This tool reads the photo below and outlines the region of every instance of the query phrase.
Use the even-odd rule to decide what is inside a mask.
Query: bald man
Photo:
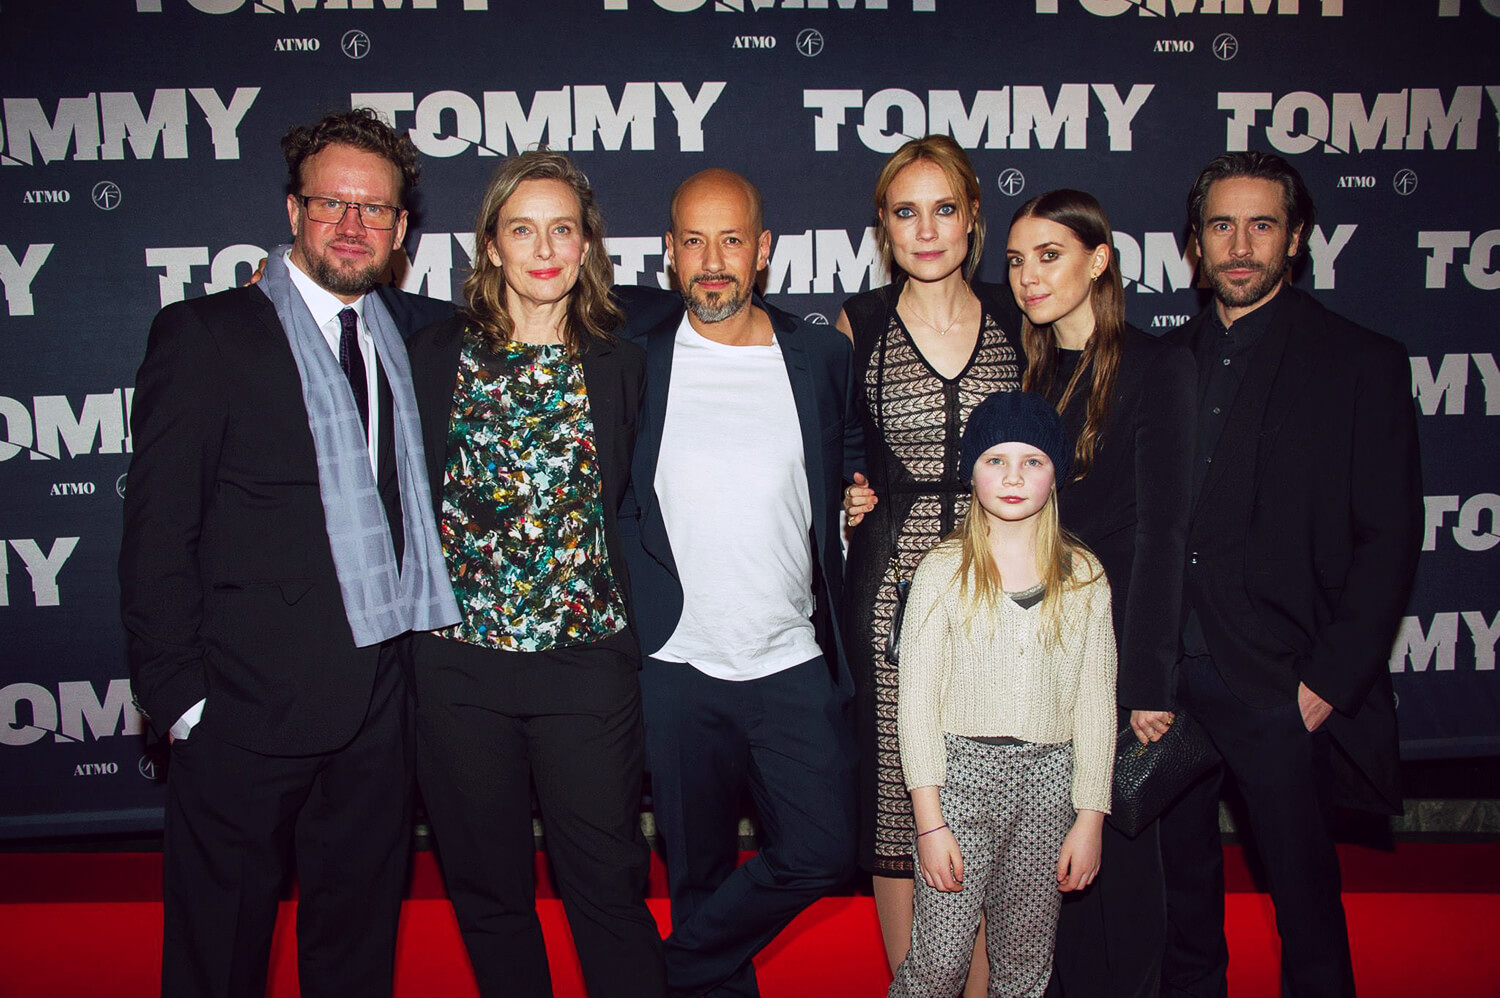
[[[845,711],[853,687],[835,625],[842,593],[839,509],[842,487],[863,464],[849,341],[830,326],[814,326],[767,304],[753,289],[771,249],[758,190],[744,178],[725,170],[707,170],[688,179],[675,191],[665,252],[681,295],[644,288],[620,292],[632,320],[625,334],[647,348],[647,385],[633,465],[633,495],[621,517],[644,657],[642,687],[654,814],[667,862],[674,928],[666,943],[669,995],[680,998],[758,995],[752,959],[802,908],[852,876],[855,866],[854,746]],[[747,790],[756,810],[759,853],[738,867],[738,817]]]

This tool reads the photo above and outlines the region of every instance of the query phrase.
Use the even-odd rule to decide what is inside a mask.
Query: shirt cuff
[[[183,740],[189,737],[192,730],[200,720],[207,699],[200,699],[197,703],[187,709],[171,727],[169,732],[171,737],[176,740]]]

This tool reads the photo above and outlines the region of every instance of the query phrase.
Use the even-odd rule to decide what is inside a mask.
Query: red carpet
[[[0,998],[145,998],[155,994],[161,930],[158,854],[0,855]],[[1500,960],[1491,937],[1500,923],[1500,846],[1403,845],[1393,854],[1354,849],[1344,851],[1347,908],[1361,998],[1482,998],[1500,995]],[[828,898],[807,911],[757,960],[765,998],[882,995],[888,981],[871,901],[868,897]],[[399,998],[465,998],[475,995],[459,935],[429,855],[419,854],[402,921],[396,992]],[[1228,908],[1232,998],[1273,998],[1277,993],[1273,913],[1266,897],[1245,890],[1249,881],[1236,850],[1227,850],[1231,890]],[[559,900],[539,900],[558,997],[584,995]],[[270,996],[289,998],[296,995],[294,900],[283,905],[274,948]],[[651,907],[664,927],[668,916],[666,901],[653,897]],[[659,876],[653,878],[653,895],[661,893]]]

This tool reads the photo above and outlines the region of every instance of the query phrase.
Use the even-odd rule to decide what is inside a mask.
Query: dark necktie
[[[369,413],[366,369],[359,346],[357,330],[357,315],[352,308],[346,307],[337,314],[341,325],[341,334],[339,342],[339,362],[349,382],[363,426],[368,434]]]

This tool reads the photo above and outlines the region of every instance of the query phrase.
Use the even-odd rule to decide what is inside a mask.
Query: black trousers
[[[532,782],[541,806],[546,846],[591,998],[649,998],[664,993],[661,936],[644,900],[650,854],[640,827],[643,754],[639,677],[632,638],[626,632],[596,644],[531,653],[501,652],[423,634],[414,639],[419,782],[434,832],[445,879],[481,994],[489,998],[540,998],[553,994],[541,927],[535,911],[535,848],[531,803]]]
[[[1047,993],[1050,998],[1153,998],[1158,994],[1161,966],[1166,939],[1166,901],[1158,821],[1152,823],[1131,839],[1106,821],[1103,830],[1100,875],[1087,890],[1063,895],[1054,952],[1054,971]],[[1122,712],[1122,726],[1128,722],[1128,712]]]
[[[411,840],[413,755],[407,686],[394,642],[383,647],[369,711],[355,738],[335,752],[307,757],[267,757],[215,737],[212,693],[192,736],[173,745],[168,779],[164,845],[164,938],[162,993],[165,998],[264,998],[270,947],[282,888],[295,855],[299,894],[297,928],[300,992],[307,998],[391,995],[396,932],[407,875]]]
[[[1235,780],[1248,812],[1248,836],[1267,878],[1281,944],[1283,998],[1352,998],[1354,991],[1338,860],[1333,838],[1331,740],[1325,729],[1309,734],[1295,701],[1265,710],[1246,706],[1227,687],[1210,659],[1190,657],[1181,668],[1180,706],[1196,715],[1223,756],[1224,764],[1192,788],[1160,820],[1167,889],[1168,945],[1163,966],[1162,995],[1222,998],[1227,994],[1222,851],[1218,826],[1219,792],[1225,768]]]
[[[823,657],[764,678],[736,683],[709,677],[689,665],[646,659],[642,674],[648,758],[657,828],[665,848],[674,930],[665,943],[669,994],[677,998],[758,996],[752,958],[805,907],[851,877],[856,867],[855,758],[852,732]],[[758,816],[759,852],[737,867],[740,805],[748,788]]]

